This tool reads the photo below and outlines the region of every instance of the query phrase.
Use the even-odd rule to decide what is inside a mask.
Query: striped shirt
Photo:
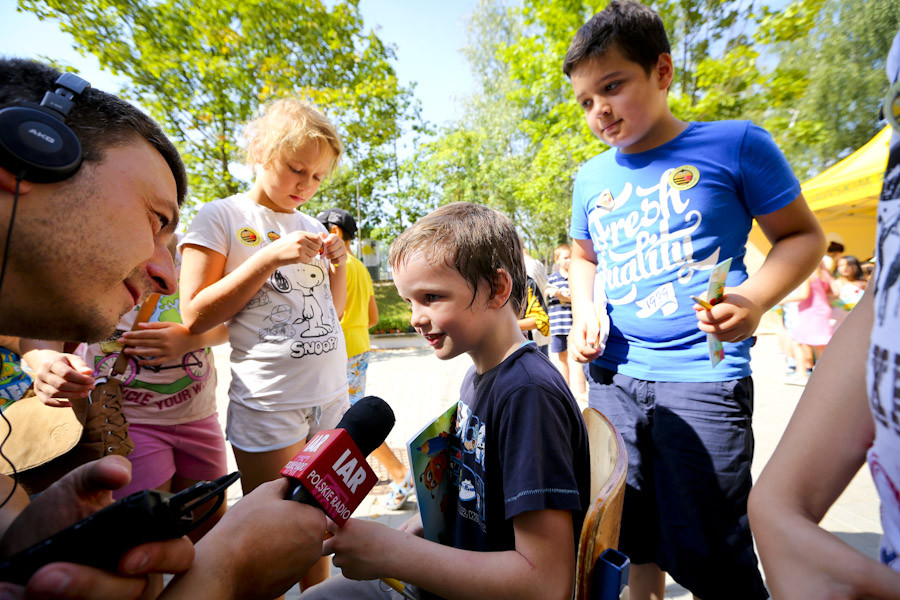
[[[572,319],[571,304],[568,303],[562,304],[557,297],[550,297],[548,294],[548,309],[550,321],[550,335],[568,335],[570,329],[572,325]],[[569,291],[569,280],[558,271],[551,274],[548,278],[548,287],[551,286]]]

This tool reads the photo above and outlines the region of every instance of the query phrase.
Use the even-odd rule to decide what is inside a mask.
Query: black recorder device
[[[39,568],[54,562],[69,562],[90,566],[109,571],[117,571],[119,560],[127,550],[143,543],[178,538],[188,533],[206,521],[225,502],[225,489],[238,479],[240,475],[237,471],[212,481],[200,482],[176,494],[149,490],[136,492],[108,506],[63,530],[0,563],[0,581],[24,585]],[[193,510],[217,496],[217,503],[203,515],[194,519]]]

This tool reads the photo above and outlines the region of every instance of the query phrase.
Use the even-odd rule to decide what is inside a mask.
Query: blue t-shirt
[[[598,259],[598,273],[604,278],[611,329],[605,353],[594,362],[598,365],[642,380],[684,382],[729,380],[749,375],[749,341],[725,345],[726,358],[714,369],[710,365],[705,333],[699,331],[690,295],[702,295],[707,289],[709,269],[726,258],[734,259],[725,284],[734,288],[747,278],[744,262],[745,246],[754,216],[772,213],[786,206],[800,195],[800,186],[785,158],[766,131],[744,120],[706,123],[693,122],[676,138],[652,150],[631,155],[609,150],[588,161],[578,172],[574,187],[570,234],[573,239],[592,240]]]
[[[577,545],[585,513],[590,502],[590,464],[586,429],[582,417],[567,385],[556,367],[531,343],[526,343],[494,368],[481,375],[472,368],[463,381],[458,405],[449,470],[456,488],[449,496],[456,506],[446,511],[449,538],[443,542],[457,548],[475,551],[506,551],[516,548],[512,518],[527,511],[551,509],[572,511],[574,533],[573,544]]]

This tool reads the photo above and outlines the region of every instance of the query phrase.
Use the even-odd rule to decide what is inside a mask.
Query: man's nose
[[[152,258],[144,265],[146,273],[153,283],[153,291],[165,295],[173,295],[177,290],[177,281],[173,259],[165,244],[157,241],[156,250]]]

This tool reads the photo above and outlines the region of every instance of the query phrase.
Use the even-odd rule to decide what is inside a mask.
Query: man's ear
[[[667,53],[663,53],[659,55],[657,63],[655,67],[658,76],[659,86],[660,90],[668,90],[674,78],[674,66],[671,54]]]
[[[493,281],[494,292],[488,302],[489,308],[496,309],[502,307],[508,300],[511,293],[512,284],[511,277],[505,269],[497,269]]]
[[[0,189],[14,195],[16,188],[16,176],[5,168],[0,167]],[[19,185],[19,194],[24,196],[30,192],[33,187],[33,183],[25,180],[22,180]]]

